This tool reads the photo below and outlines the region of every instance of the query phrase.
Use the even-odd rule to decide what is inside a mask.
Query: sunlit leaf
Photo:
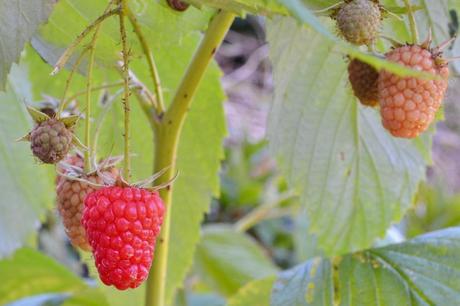
[[[410,205],[419,183],[425,176],[425,164],[429,157],[428,134],[416,141],[400,140],[391,136],[381,125],[378,110],[362,107],[353,96],[347,81],[346,62],[337,50],[335,44],[311,29],[300,26],[290,18],[279,18],[269,22],[267,35],[271,45],[271,58],[274,65],[275,91],[272,110],[268,121],[270,146],[291,186],[301,193],[301,201],[306,209],[310,223],[310,231],[317,235],[319,246],[328,254],[338,254],[371,246],[375,238],[383,235],[390,224],[399,219]]]
[[[3,90],[7,77],[9,71],[13,62],[17,62],[26,42],[28,42],[36,31],[39,25],[46,21],[53,8],[55,0],[18,0],[14,1],[1,1],[0,4],[0,90]]]

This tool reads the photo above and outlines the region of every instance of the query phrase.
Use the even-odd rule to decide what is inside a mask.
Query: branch
[[[177,149],[183,124],[185,120],[193,98],[204,75],[217,49],[223,40],[235,17],[232,13],[220,11],[212,20],[199,47],[194,56],[178,88],[174,98],[169,108],[161,119],[161,123],[155,130],[155,173],[165,168],[169,169],[158,179],[158,184],[165,183],[172,179],[176,171],[176,167]],[[168,255],[168,250],[169,246],[172,205],[172,192],[173,186],[168,187],[159,191],[166,207],[166,213],[161,232],[157,240],[155,258],[146,286],[146,306],[165,306],[165,293],[167,277]]]
[[[156,109],[158,115],[161,116],[165,110],[163,93],[160,80],[159,74],[154,60],[153,55],[147,42],[141,30],[141,28],[135,16],[127,6],[125,12],[131,23],[137,36],[147,60],[149,70],[151,77],[153,81],[156,98],[158,102]]]

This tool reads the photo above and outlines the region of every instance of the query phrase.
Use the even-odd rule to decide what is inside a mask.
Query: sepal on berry
[[[73,134],[72,139],[72,144],[78,149],[79,149],[83,151],[87,151],[88,149],[75,134]]]
[[[72,129],[77,123],[80,118],[80,116],[78,115],[72,115],[67,117],[61,118],[59,120],[64,123],[64,124],[67,128]]]
[[[79,140],[73,132],[74,128],[80,116],[74,115],[63,118],[51,117],[31,106],[27,106],[27,109],[30,115],[36,124],[32,131],[17,140],[18,141],[30,141],[33,154],[41,161],[48,164],[54,164],[62,160],[67,154],[73,145],[82,150],[88,150]]]
[[[39,124],[48,120],[51,119],[48,115],[44,113],[37,109],[30,106],[26,106],[28,112],[34,121],[35,123]]]

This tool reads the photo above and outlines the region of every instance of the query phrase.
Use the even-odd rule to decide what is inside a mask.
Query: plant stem
[[[89,59],[87,75],[86,101],[85,122],[85,145],[88,149],[84,151],[84,169],[86,173],[91,172],[91,156],[93,152],[91,141],[91,104],[92,82],[92,78],[94,62],[95,53],[95,49],[101,24],[100,23],[96,26],[93,37],[88,47],[89,51]],[[64,106],[64,101],[62,103]]]
[[[124,20],[126,12],[127,4],[127,0],[122,0],[121,5],[122,9],[119,15],[120,33],[122,45],[123,65],[124,94],[123,98],[124,112],[124,160],[123,176],[126,181],[129,182],[131,178],[131,171],[130,148],[130,103],[129,99],[130,95],[129,80],[129,52],[127,44],[127,38],[125,24]]]
[[[416,44],[419,42],[419,36],[416,21],[414,11],[412,6],[410,2],[410,0],[404,0],[404,2],[406,6],[408,11],[408,15],[410,24],[410,27],[412,38],[413,43]]]
[[[70,99],[66,99],[67,94],[69,90],[71,81],[76,70],[79,66],[84,56],[89,49],[85,48],[80,54],[79,56],[73,65],[69,75],[67,78],[63,96],[60,103],[57,117],[59,118],[66,107]],[[83,92],[86,93],[86,92],[87,91]]]
[[[135,16],[129,8],[130,7],[126,7],[125,11],[132,25],[140,43],[147,60],[148,65],[150,73],[153,83],[156,97],[158,106],[156,110],[158,115],[161,116],[165,109],[164,98],[159,75],[158,70],[155,63],[153,55],[145,37],[142,32],[139,24]]]
[[[223,40],[235,17],[231,12],[220,11],[214,17],[209,26],[178,88],[171,104],[155,131],[155,158],[154,167],[156,172],[169,167],[165,174],[158,179],[158,183],[162,183],[170,181],[176,172],[176,161],[177,149],[182,128],[184,122],[193,98],[204,75],[217,49]],[[172,207],[172,187],[159,190],[166,207],[166,213],[161,232],[157,240],[155,258],[146,286],[146,306],[165,306],[165,293],[167,276],[168,254]]]
[[[287,192],[280,195],[276,200],[269,202],[263,204],[254,209],[233,225],[236,231],[243,232],[251,228],[255,225],[264,220],[269,216],[272,210],[283,202],[294,197],[296,195],[291,192]]]
[[[117,87],[118,87],[124,84],[123,80],[119,82],[116,82],[114,83],[91,87],[91,92],[94,92],[99,90],[112,88]],[[70,97],[64,100],[61,100],[65,103],[63,104],[67,104],[78,97],[87,93],[86,89],[85,91],[81,91],[76,93]]]
[[[106,19],[111,16],[119,13],[121,9],[117,8],[106,12],[102,15],[97,18],[94,22],[87,26],[83,32],[81,32],[73,42],[65,51],[61,56],[55,65],[54,70],[50,73],[53,75],[59,72],[66,63],[73,53],[75,49],[80,43],[93,29],[97,28],[100,23]]]
[[[92,44],[89,48],[90,48],[88,69],[87,82],[86,99],[85,122],[85,140],[84,144],[88,149],[84,151],[84,167],[85,173],[89,173],[91,170],[91,147],[92,149],[91,142],[91,134],[90,130],[91,126],[91,98],[92,74],[94,62],[94,51],[95,47],[94,44],[96,40],[96,33],[95,33]]]

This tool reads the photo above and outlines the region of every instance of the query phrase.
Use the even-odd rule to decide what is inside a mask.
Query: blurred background
[[[274,89],[264,29],[263,19],[250,16],[244,20],[237,19],[217,55],[217,60],[224,73],[222,82],[228,98],[225,107],[228,125],[228,136],[225,142],[226,157],[222,164],[221,179],[221,197],[213,201],[210,213],[206,216],[203,228],[204,239],[198,247],[195,263],[184,285],[184,289],[179,291],[176,300],[176,305],[225,305],[224,296],[235,292],[239,287],[250,279],[264,276],[264,269],[286,269],[312,256],[319,254],[315,248],[314,237],[305,237],[305,228],[309,226],[306,219],[295,217],[300,215],[295,196],[287,188],[277,170],[275,162],[269,157],[265,133],[270,97]],[[415,204],[402,222],[392,227],[385,238],[376,243],[380,245],[390,242],[398,242],[425,232],[460,224],[460,102],[451,98],[460,96],[459,75],[455,72],[445,104],[445,121],[438,123],[433,150],[433,164],[427,169],[428,181],[421,185]],[[222,248],[229,242],[213,240],[212,231],[206,231],[216,223],[226,224],[241,232],[247,231],[274,263],[274,267],[253,266],[252,270],[234,269],[230,266],[219,266],[219,256],[235,257],[239,249],[229,247],[225,250],[228,254],[222,254]],[[56,211],[50,211],[46,222],[42,225],[38,242],[41,249],[82,276],[88,276],[88,269],[68,241]],[[458,31],[458,23],[451,22],[452,35]],[[457,13],[452,12],[453,20]]]

